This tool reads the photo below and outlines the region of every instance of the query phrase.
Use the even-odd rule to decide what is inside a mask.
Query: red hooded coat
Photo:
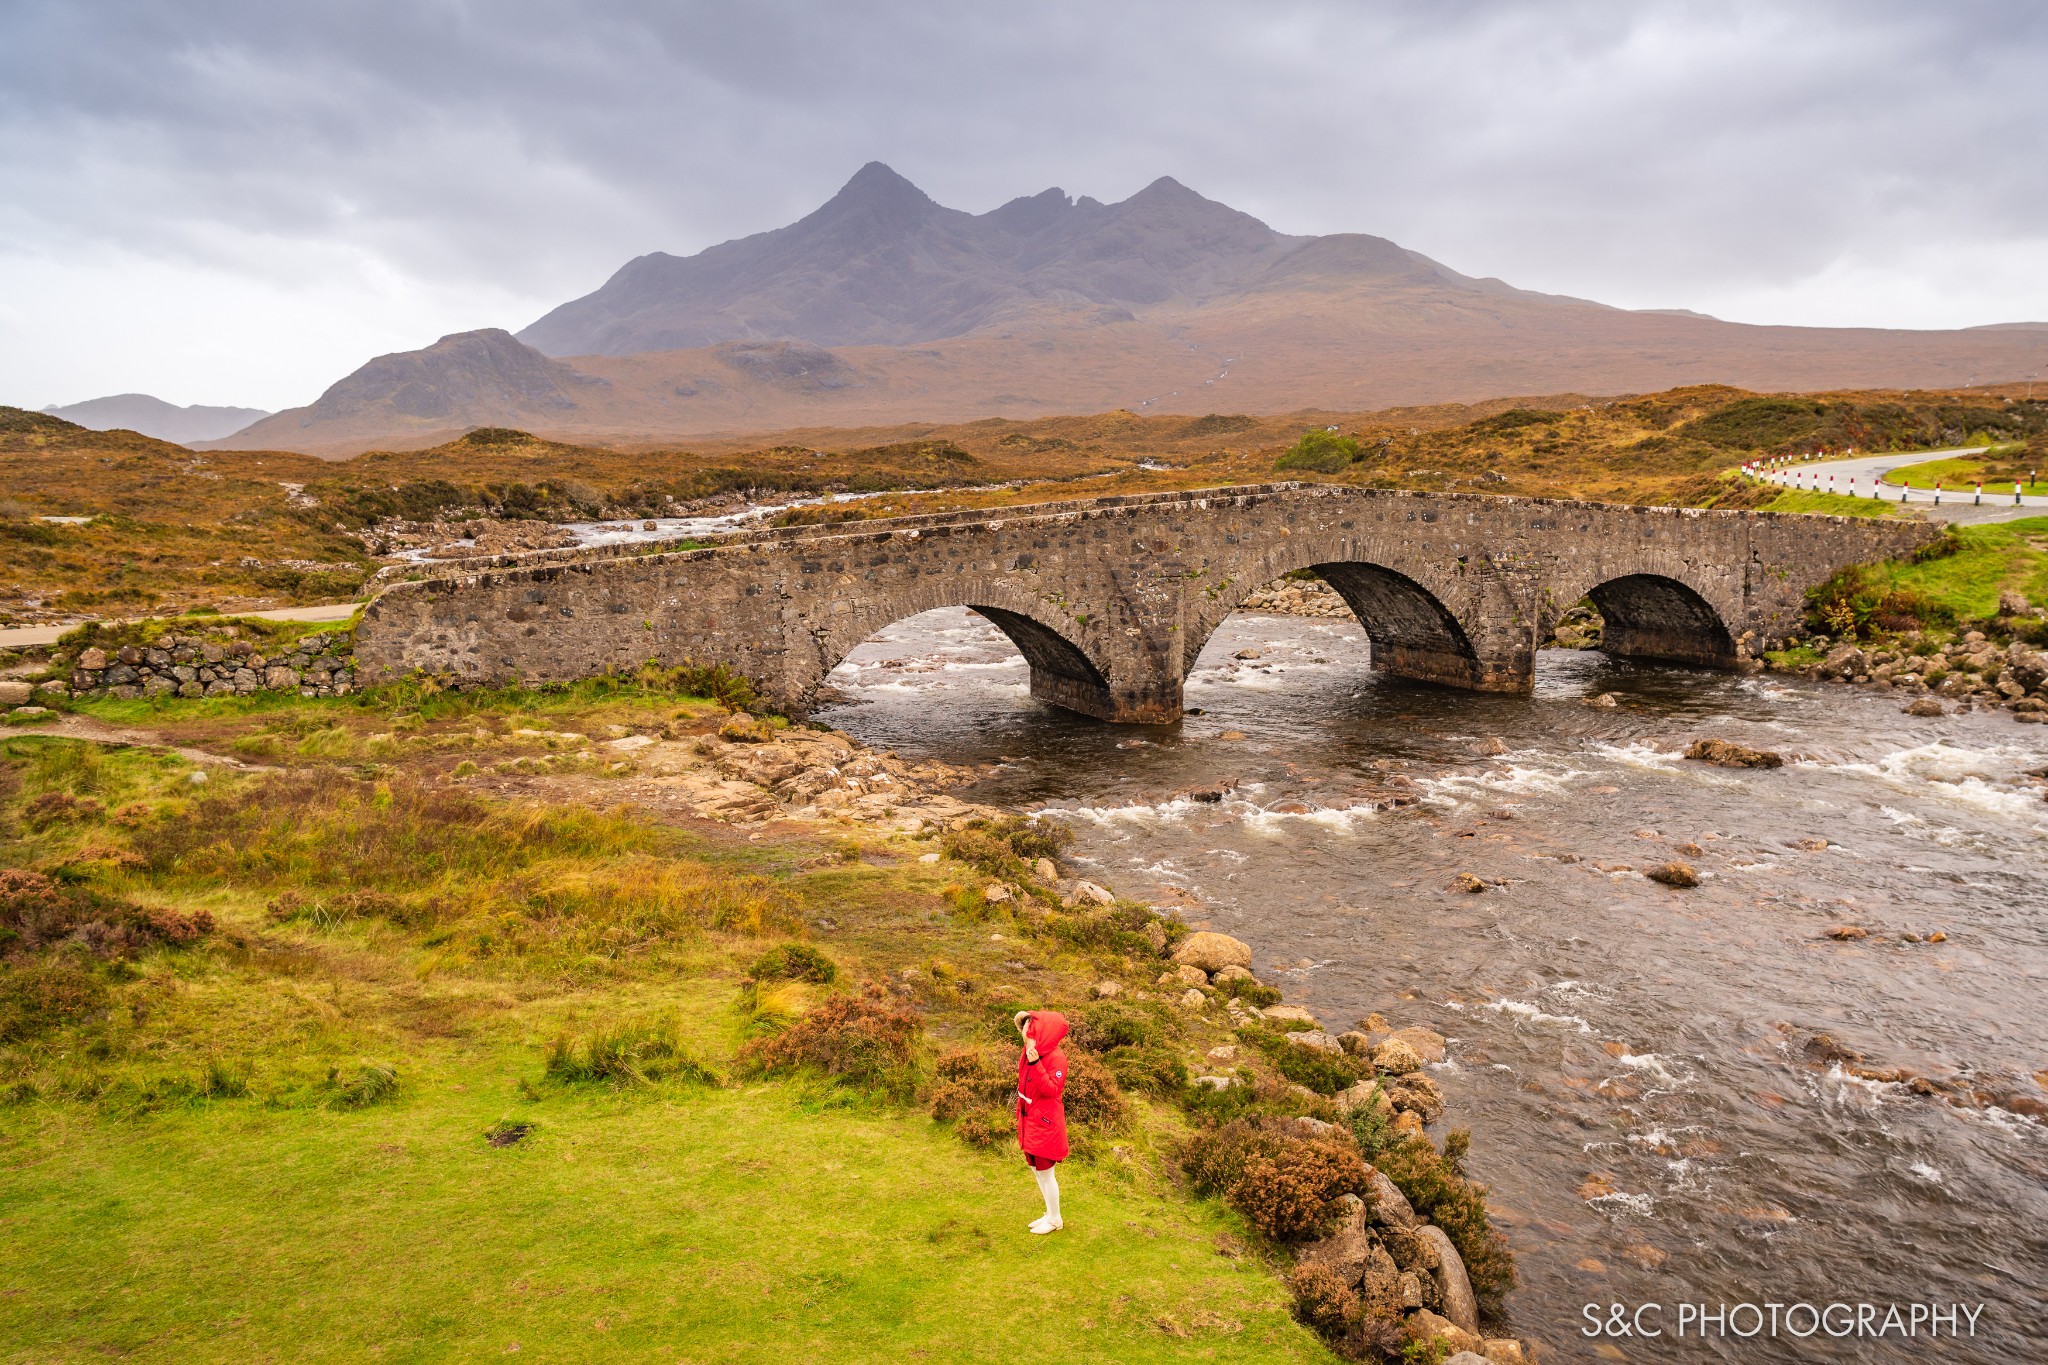
[[[1063,1161],[1069,1152],[1063,1103],[1068,1064],[1058,1047],[1068,1033],[1068,1022],[1058,1012],[1034,1011],[1026,1024],[1026,1037],[1036,1043],[1039,1055],[1035,1063],[1020,1054],[1018,1074],[1018,1137],[1025,1155],[1049,1161]]]

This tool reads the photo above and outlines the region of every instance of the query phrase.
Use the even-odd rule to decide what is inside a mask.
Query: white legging
[[[1044,1200],[1047,1219],[1055,1223],[1061,1222],[1059,1188],[1054,1168],[1049,1166],[1043,1169],[1033,1168],[1033,1175]]]

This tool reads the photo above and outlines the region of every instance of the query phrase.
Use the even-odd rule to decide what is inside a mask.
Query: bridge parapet
[[[1907,553],[1940,534],[1926,523],[1625,506],[1573,501],[1276,484],[1093,499],[818,526],[729,532],[708,548],[653,552],[638,544],[448,564],[437,579],[393,586],[369,606],[357,634],[357,660],[373,676],[425,671],[472,683],[565,680],[658,659],[726,662],[754,677],[773,700],[796,712],[807,708],[825,676],[853,647],[896,620],[936,607],[971,606],[1008,633],[1030,665],[1034,696],[1108,721],[1167,722],[1180,715],[1182,683],[1207,639],[1245,596],[1289,570],[1314,567],[1347,600],[1372,638],[1374,666],[1426,681],[1482,690],[1528,691],[1537,647],[1566,608],[1589,594],[1609,616],[1611,651],[1696,664],[1731,665],[1797,629],[1806,590],[1842,566]]]

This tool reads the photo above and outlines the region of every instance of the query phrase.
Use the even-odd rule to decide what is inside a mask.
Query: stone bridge
[[[970,606],[1005,632],[1028,662],[1035,697],[1106,721],[1168,723],[1181,715],[1183,682],[1210,636],[1245,596],[1289,571],[1311,567],[1345,598],[1370,637],[1373,666],[1407,678],[1480,691],[1529,692],[1537,649],[1564,610],[1589,596],[1606,619],[1605,650],[1621,656],[1729,668],[1798,630],[1805,592],[1841,567],[1908,553],[1940,534],[1928,523],[1279,484],[1096,499],[735,534],[706,549],[633,545],[454,563],[441,578],[396,585],[368,605],[355,639],[364,681],[422,670],[468,683],[568,680],[654,660],[724,662],[749,675],[772,701],[801,714],[828,673],[858,644],[899,619],[937,607]]]

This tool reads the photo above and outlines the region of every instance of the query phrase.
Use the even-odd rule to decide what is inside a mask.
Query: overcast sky
[[[1050,186],[1114,201],[1164,173],[1289,232],[1371,231],[1473,274],[1630,307],[1687,307],[1743,321],[1937,327],[2048,317],[2048,6],[2010,3],[1707,3],[1040,0],[1029,3],[442,0],[0,0],[0,401],[37,407],[118,392],[272,408],[301,404],[369,357],[483,325],[517,329],[650,249],[681,253],[788,222],[820,204],[866,160],[884,160],[943,203],[975,212]]]

